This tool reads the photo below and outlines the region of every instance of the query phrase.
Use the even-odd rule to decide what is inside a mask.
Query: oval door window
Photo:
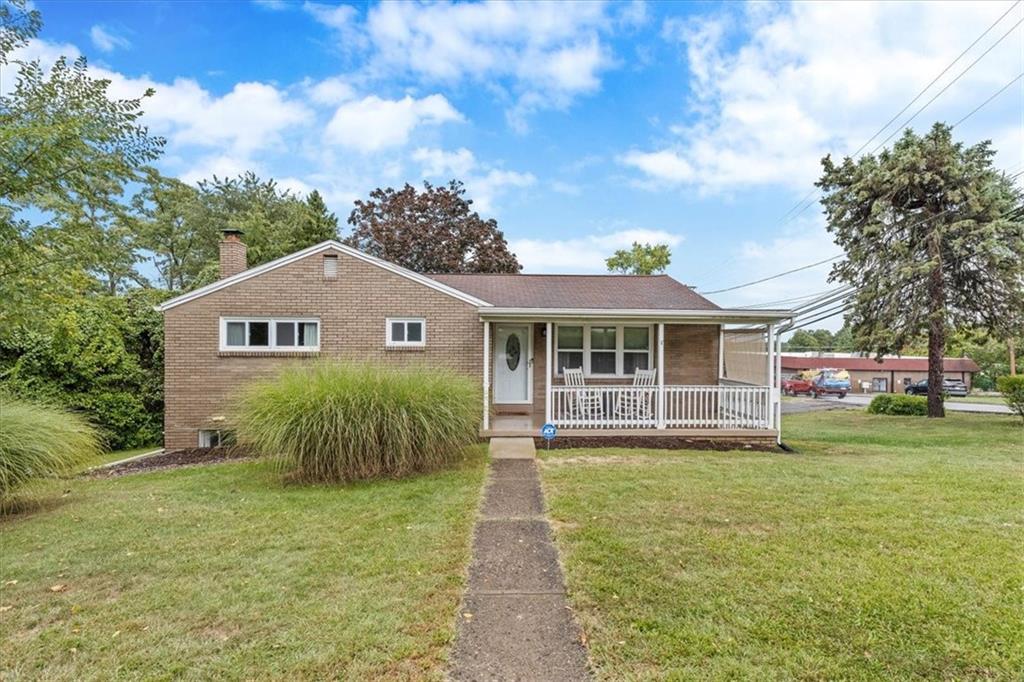
[[[506,342],[506,362],[510,371],[515,371],[519,364],[521,352],[521,347],[518,335],[514,334],[510,334]]]

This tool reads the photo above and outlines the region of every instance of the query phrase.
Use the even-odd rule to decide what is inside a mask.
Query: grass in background
[[[953,413],[941,420],[875,416],[842,410],[785,416],[784,435],[802,454],[675,452],[626,450],[556,451],[544,454],[543,479],[572,604],[585,631],[598,676],[604,679],[1017,679],[1024,666],[1023,591],[1024,516],[1020,503],[1024,480],[1024,430],[1011,417]]]
[[[100,441],[95,429],[81,416],[56,407],[9,397],[0,395],[0,508],[9,503],[11,494],[31,480],[58,475],[72,470],[79,464],[97,456],[101,452]]]
[[[372,365],[325,362],[285,369],[278,378],[255,383],[243,391],[234,414],[239,442],[276,459],[283,470],[296,479],[319,481],[358,480],[435,470],[456,460],[463,448],[477,440],[480,400],[477,385],[468,378],[428,368],[389,368]]]
[[[123,450],[102,452],[79,463],[74,470],[76,473],[85,471],[92,468],[155,451],[161,449],[161,445],[149,445],[151,446]]]
[[[460,467],[411,479],[332,486],[284,486],[266,461],[236,462],[121,477],[50,482],[59,506],[2,520],[3,559],[0,565],[0,678],[64,680],[93,679],[315,679],[440,678],[454,633],[454,616],[463,586],[472,527],[483,477],[483,448],[473,447]]]

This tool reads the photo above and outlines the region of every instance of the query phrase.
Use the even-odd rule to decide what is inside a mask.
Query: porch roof
[[[689,287],[666,275],[637,276],[633,275],[490,274],[434,274],[429,276],[437,282],[466,293],[493,306],[508,309],[591,309],[614,310],[630,309],[687,311],[702,310],[706,311],[719,310],[718,306]]]

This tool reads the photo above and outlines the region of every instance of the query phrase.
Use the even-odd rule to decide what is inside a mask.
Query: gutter
[[[492,320],[497,318],[514,319],[541,319],[558,321],[592,319],[624,319],[642,321],[659,321],[674,320],[695,322],[728,323],[743,323],[774,322],[792,318],[792,312],[788,310],[764,310],[752,311],[748,309],[719,309],[697,310],[659,309],[542,308],[506,308],[490,306],[477,308],[482,320]]]

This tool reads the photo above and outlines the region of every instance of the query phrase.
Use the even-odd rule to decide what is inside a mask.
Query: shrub
[[[2,396],[0,400],[0,498],[6,497],[10,492],[30,479],[63,473],[78,463],[97,455],[101,449],[96,430],[81,416],[48,405]]]
[[[419,368],[397,369],[371,365],[324,362],[285,369],[276,379],[256,382],[242,391],[235,405],[233,419],[239,443],[277,460],[281,468],[294,478],[310,481],[341,481],[403,475],[438,468],[454,461],[466,446],[476,441],[479,422],[480,394],[474,381],[450,373]]]
[[[1003,376],[998,378],[997,383],[997,388],[1001,392],[1006,403],[1010,408],[1014,412],[1024,419],[1024,376]]]
[[[920,396],[916,396],[892,394],[879,394],[873,398],[867,409],[868,413],[874,414],[908,416],[927,416],[928,411],[927,404],[927,398]]]

